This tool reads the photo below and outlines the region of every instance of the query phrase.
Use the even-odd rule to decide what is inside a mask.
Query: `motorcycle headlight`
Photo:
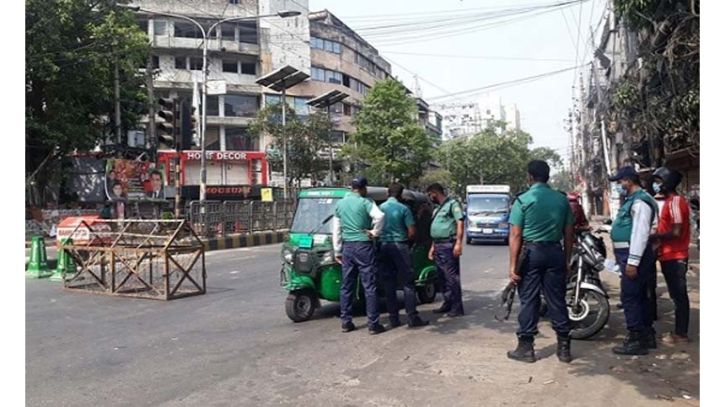
[[[323,256],[321,260],[321,264],[329,264],[334,262],[334,258],[333,253],[332,251],[327,251]]]
[[[281,256],[283,261],[287,263],[292,263],[293,259],[293,252],[286,248],[284,250],[283,248],[282,254]]]

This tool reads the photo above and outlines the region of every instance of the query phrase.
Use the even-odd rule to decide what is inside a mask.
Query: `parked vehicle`
[[[471,244],[474,240],[491,241],[508,243],[509,229],[508,221],[511,205],[510,185],[467,185],[466,190],[466,243]]]
[[[345,188],[312,188],[300,192],[298,201],[289,235],[281,250],[282,268],[280,274],[281,284],[288,292],[285,308],[288,317],[295,322],[308,321],[313,315],[315,310],[321,306],[321,300],[339,302],[342,278],[341,273],[341,265],[335,261],[332,246],[332,220],[336,203],[350,191]],[[421,303],[432,303],[438,291],[436,266],[427,256],[431,242],[429,236],[432,211],[430,203],[426,195],[406,189],[403,193],[403,202],[411,208],[415,218],[417,231],[416,240],[413,244],[411,254],[418,296]],[[368,196],[379,204],[387,200],[387,189],[380,187],[368,187]],[[358,279],[354,300],[359,303],[364,302],[364,292]]]
[[[568,279],[566,295],[566,301],[570,320],[572,324],[572,329],[570,335],[573,339],[587,339],[597,334],[607,323],[610,311],[608,296],[598,274],[605,269],[606,249],[603,239],[588,231],[584,231],[577,234],[577,240],[572,255],[570,264],[572,272]],[[606,232],[602,228],[598,232]]]

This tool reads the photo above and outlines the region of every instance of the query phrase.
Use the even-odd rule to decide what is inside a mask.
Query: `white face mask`
[[[658,194],[661,192],[662,192],[662,183],[656,182],[655,184],[654,182],[652,186],[655,193]]]
[[[627,191],[622,184],[618,183],[615,185],[615,189],[619,195],[627,196]]]

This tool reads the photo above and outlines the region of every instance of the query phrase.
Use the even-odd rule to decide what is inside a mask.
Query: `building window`
[[[189,60],[189,65],[191,70],[199,70],[199,71],[203,69],[203,58],[199,57],[190,57]]]
[[[342,75],[340,72],[329,70],[325,70],[325,81],[331,83],[342,84]]]
[[[337,54],[341,54],[341,43],[334,41],[315,37],[311,37],[310,44],[311,48],[323,50],[328,52]]]
[[[186,61],[186,57],[175,57],[175,68],[178,69],[187,69]]]
[[[166,35],[167,33],[167,24],[166,20],[154,20],[153,24],[154,34],[155,35]]]
[[[138,20],[138,23],[141,30],[142,31],[146,34],[148,33],[148,20],[142,19],[143,20]]]
[[[246,63],[242,62],[241,65],[241,73],[244,74],[252,75],[256,75],[256,63]]]
[[[352,112],[352,106],[348,104],[343,104],[343,114],[346,116],[351,116]]]
[[[259,104],[257,96],[243,95],[228,95],[230,94],[224,96],[224,108],[226,117],[254,117],[257,113]]]
[[[202,38],[202,34],[196,26],[190,23],[182,22],[174,22],[174,36],[178,38]]]
[[[220,139],[219,135],[220,131],[218,127],[214,126],[207,126],[205,137],[206,147],[207,150],[220,150],[221,148],[220,143]]]
[[[311,75],[313,80],[320,81],[325,81],[325,70],[321,68],[313,67],[311,69]]]
[[[259,151],[259,144],[257,135],[250,134],[249,129],[245,127],[226,127],[225,132],[225,146],[226,150]]]
[[[159,56],[154,55],[151,57],[152,63],[152,68],[155,69],[159,69],[160,67],[160,61]]]
[[[334,143],[344,143],[345,141],[345,132],[336,130],[331,131],[331,142]]]
[[[233,4],[236,5],[240,4],[240,0],[229,0],[229,4]]]
[[[303,119],[309,115],[309,105],[307,105],[308,98],[297,97],[291,96],[286,96],[286,102],[288,107],[293,110],[297,116]],[[281,95],[272,95],[268,94],[266,97],[266,106],[273,106],[279,104],[281,100]]]
[[[333,114],[342,114],[344,109],[343,108],[343,104],[342,102],[338,102],[333,105],[330,106],[330,112]]]
[[[207,116],[219,116],[219,96],[215,95],[207,95],[206,105],[207,109]],[[198,113],[201,114],[201,111]]]
[[[239,32],[239,41],[242,43],[258,44],[257,25],[257,21],[251,21],[249,22],[242,22],[238,24]]]
[[[353,117],[357,116],[360,112],[361,111],[361,107],[359,106],[353,105],[351,111]]]
[[[234,73],[238,73],[238,62],[236,61],[223,60],[222,64],[223,72]]]
[[[224,40],[235,41],[235,37],[236,25],[232,24],[222,24],[221,26],[221,30],[222,40]]]

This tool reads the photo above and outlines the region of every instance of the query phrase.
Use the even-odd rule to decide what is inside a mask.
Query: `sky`
[[[562,9],[482,29],[472,29],[464,33],[452,33],[440,39],[430,35],[400,32],[393,36],[372,36],[361,30],[361,35],[391,63],[393,74],[403,81],[409,89],[415,90],[414,73],[418,75],[423,98],[432,102],[446,91],[450,93],[482,87],[572,67],[591,61],[592,53],[590,30],[595,28],[603,15],[607,0],[585,0]],[[478,100],[490,97],[500,97],[503,104],[517,104],[521,118],[521,128],[533,135],[534,147],[545,146],[555,149],[566,161],[568,157],[569,135],[563,126],[572,105],[572,87],[580,71],[571,70],[538,80],[472,96],[445,100],[450,101]],[[371,0],[360,1],[339,0],[309,0],[310,11],[328,9],[353,29],[399,23],[402,19],[430,18],[430,13],[445,17],[453,12],[478,13],[525,6],[560,3],[567,0]],[[404,35],[412,35],[412,43],[394,44]],[[428,54],[423,56],[410,54]]]

